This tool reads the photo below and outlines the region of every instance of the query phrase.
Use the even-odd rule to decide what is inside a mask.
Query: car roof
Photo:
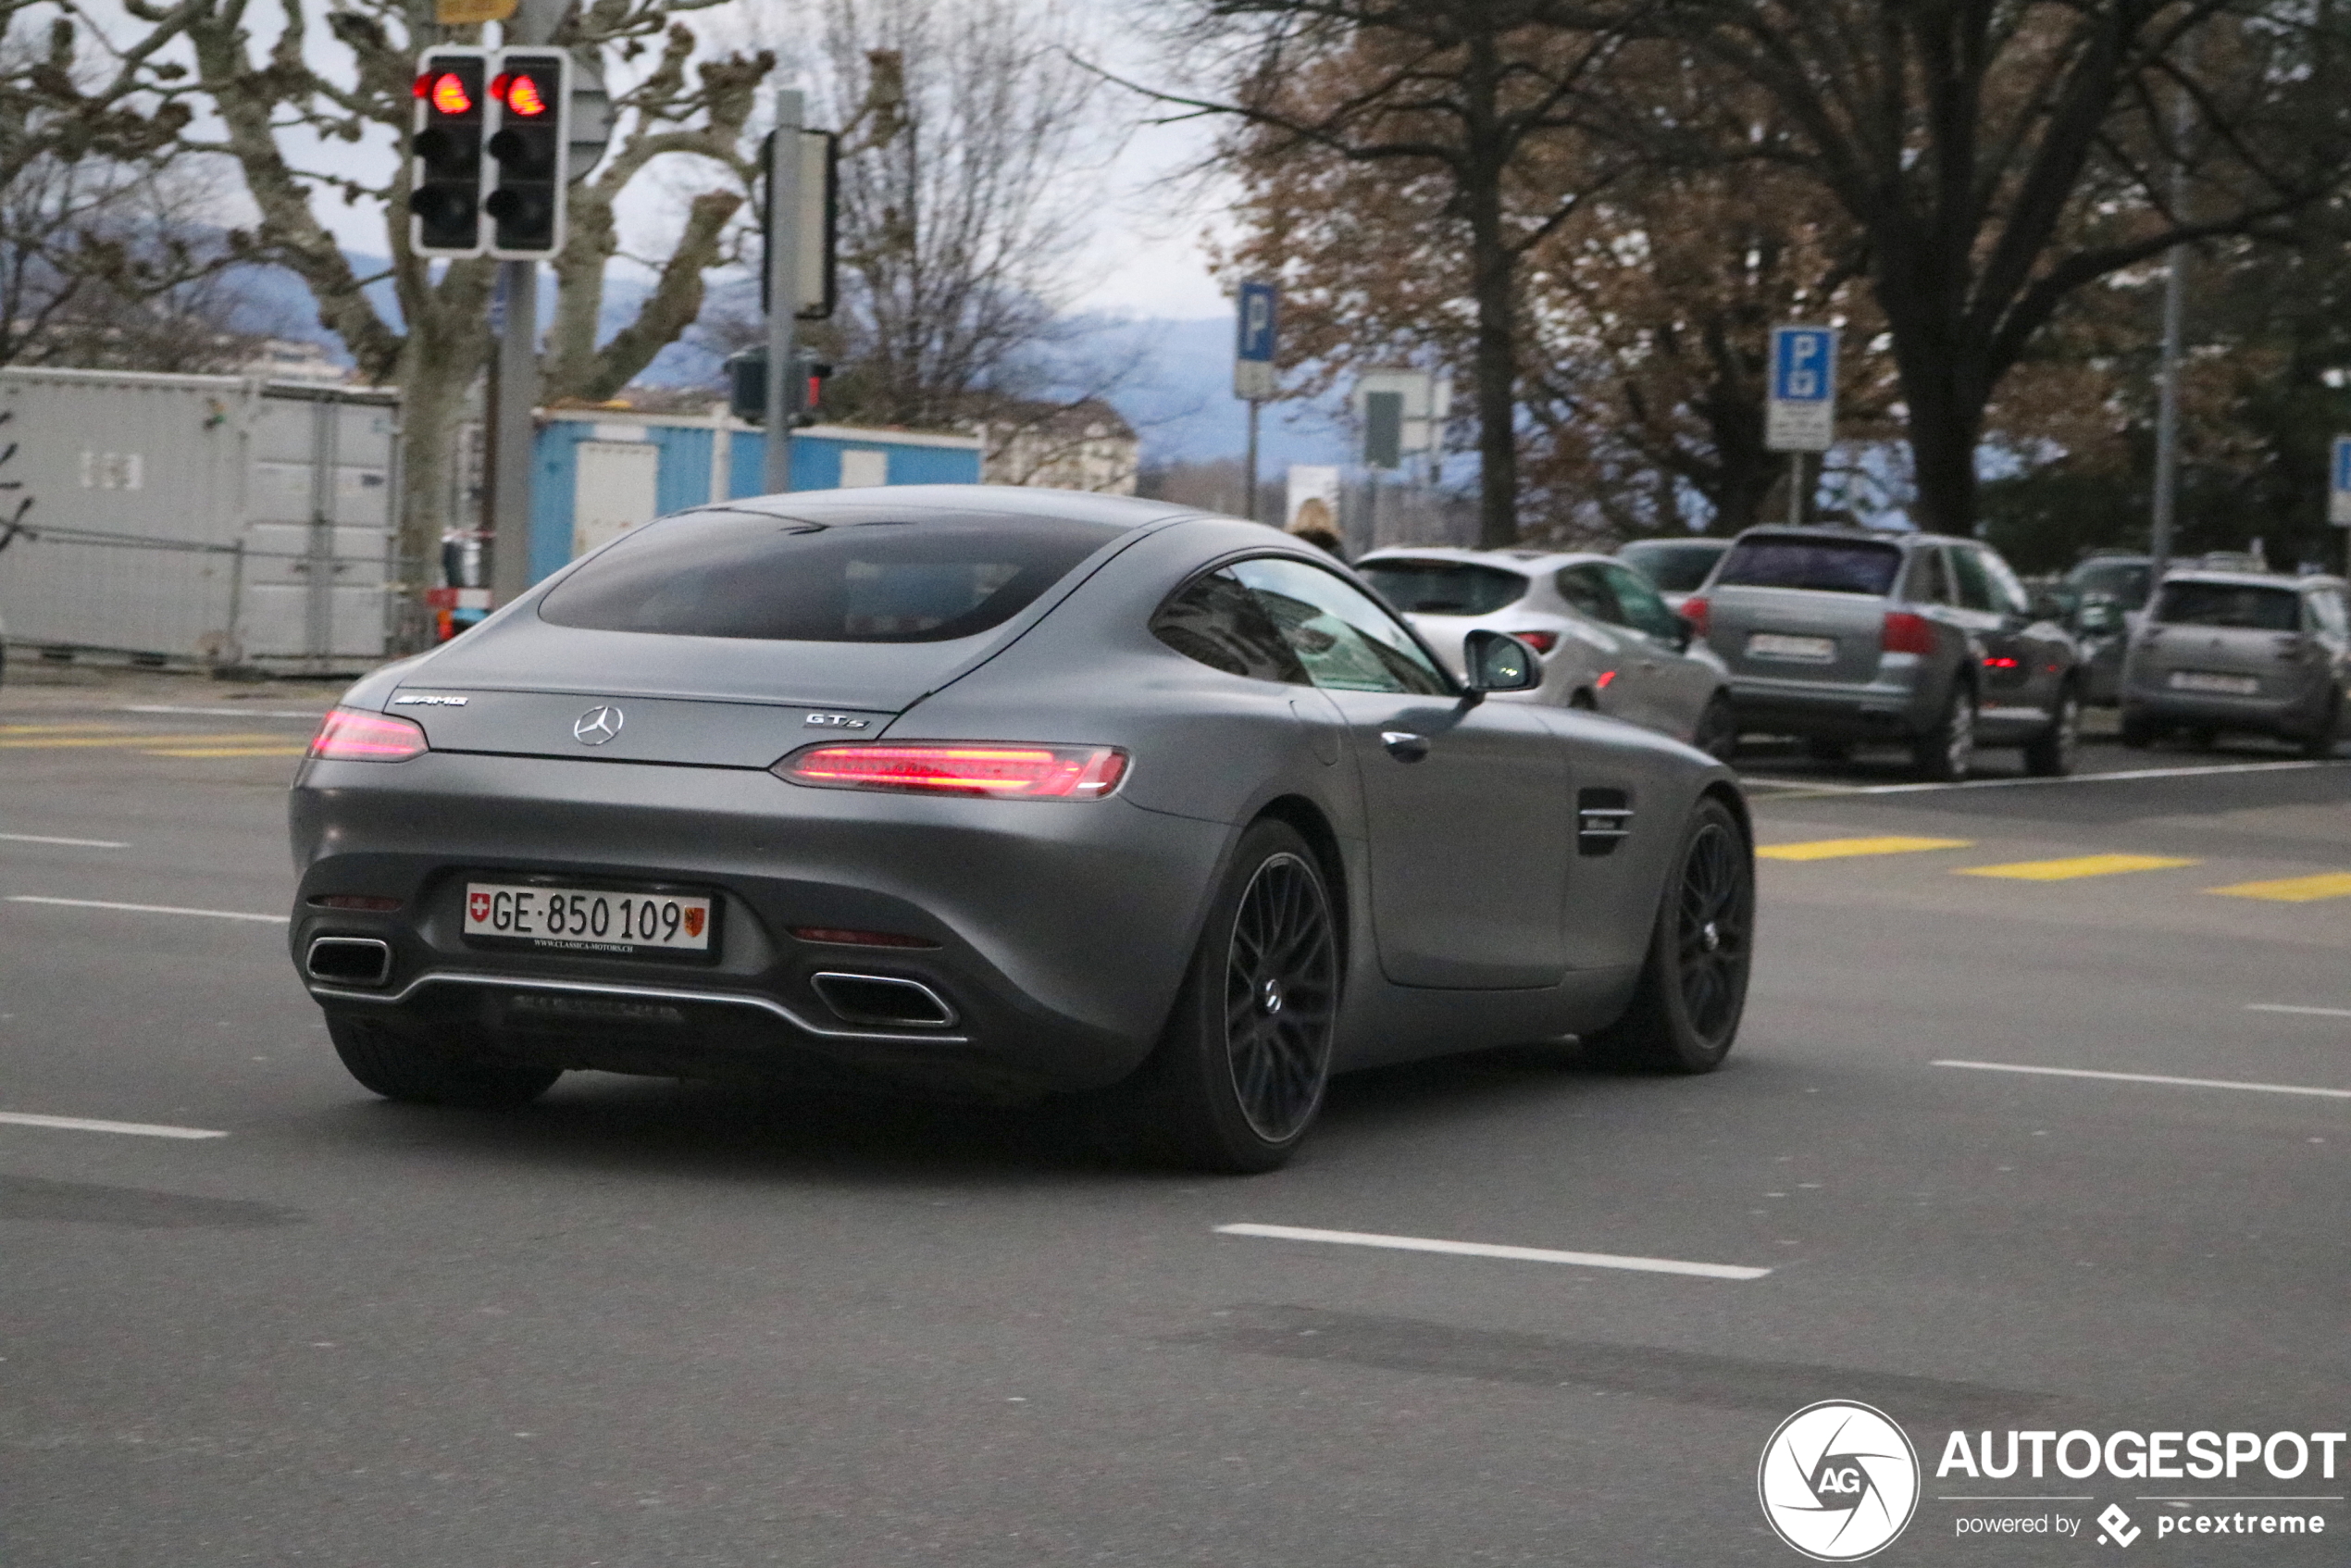
[[[1651,536],[1627,541],[1618,547],[1618,553],[1641,546],[1653,545],[1671,547],[1697,546],[1722,551],[1727,550],[1735,541],[1721,536],[1689,535],[1686,536]]]
[[[1566,565],[1594,562],[1614,562],[1614,557],[1597,552],[1552,552],[1527,550],[1491,551],[1450,546],[1388,546],[1364,554],[1354,563],[1359,567],[1388,561],[1417,559],[1478,565],[1515,571],[1530,577]]]
[[[2340,579],[2319,577],[2296,577],[2272,573],[2262,573],[2216,568],[2192,568],[2166,573],[2165,584],[2183,581],[2230,586],[2260,587],[2292,591],[2311,584],[2336,586]]]
[[[1900,548],[1933,543],[1981,543],[1977,541],[1911,531],[1885,530],[1821,525],[1765,524],[1741,531],[1733,543],[1754,538],[1795,538],[1834,542],[1879,542]]]
[[[1196,506],[1091,492],[1024,486],[934,484],[790,492],[738,498],[688,508],[694,512],[752,512],[818,521],[849,521],[884,516],[902,520],[933,516],[1015,516],[1029,518],[1044,517],[1132,529],[1177,518],[1213,516]]]

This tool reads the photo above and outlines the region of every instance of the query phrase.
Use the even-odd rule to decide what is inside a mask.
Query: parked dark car
[[[1747,985],[1753,889],[1747,809],[1729,769],[1678,741],[1582,711],[1484,699],[1540,678],[1534,651],[1499,631],[1472,632],[1459,678],[1355,576],[1313,547],[1258,525],[1144,501],[1008,487],[939,486],[780,495],[705,505],[630,529],[441,648],[364,678],[327,718],[292,788],[292,955],[349,1072],[395,1100],[516,1107],[573,1069],[756,1079],[809,1058],[990,1097],[1100,1092],[1133,1135],[1211,1170],[1269,1169],[1306,1136],[1332,1071],[1573,1033],[1601,1057],[1673,1072],[1710,1070],[1733,1044]]]
[[[2330,577],[2288,578],[2268,574],[2200,570],[2167,575],[2154,604],[2131,638],[2121,697],[2121,735],[2125,745],[2144,746],[2175,729],[2207,743],[2223,732],[2251,732],[2294,740],[2314,758],[2332,755],[2341,728],[2351,669],[2351,626],[2347,626],[2343,579]]]
[[[1964,779],[1979,745],[2020,745],[2030,772],[2056,776],[2071,771],[2078,743],[2082,698],[2074,640],[2048,604],[2034,603],[1998,554],[1975,541],[1840,529],[1769,527],[1744,532],[1681,613],[1700,624],[1727,667],[1741,730],[1802,736],[1818,754],[1838,756],[1856,740],[1894,740],[1909,744],[1917,772],[1931,779]]]
[[[1698,589],[1730,546],[1730,540],[1695,537],[1668,537],[1633,541],[1617,549],[1616,557],[1648,577],[1669,607],[1678,612],[1686,597]]]

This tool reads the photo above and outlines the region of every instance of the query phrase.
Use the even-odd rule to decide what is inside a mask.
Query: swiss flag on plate
[[[487,922],[491,916],[492,902],[491,894],[478,891],[471,894],[469,900],[469,917],[477,923]]]
[[[706,916],[703,909],[694,907],[688,907],[682,911],[684,928],[690,938],[701,936]]]

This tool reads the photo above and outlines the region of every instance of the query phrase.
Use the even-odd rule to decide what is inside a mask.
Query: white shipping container
[[[391,559],[397,518],[398,406],[396,392],[218,377],[7,367],[0,371],[0,525],[28,498],[21,534],[0,552],[0,616],[12,644],[43,648],[108,650],[176,661],[353,668],[383,657],[392,612]]]

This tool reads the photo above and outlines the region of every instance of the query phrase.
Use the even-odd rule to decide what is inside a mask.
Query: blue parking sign
[[[1275,284],[1263,281],[1244,281],[1238,287],[1235,378],[1235,396],[1253,402],[1271,401],[1277,393],[1275,367],[1277,318],[1277,292]]]
[[[2328,522],[2339,527],[2351,527],[2351,436],[2336,436],[2332,442],[2328,514]]]
[[[1775,402],[1819,403],[1833,400],[1835,382],[1835,331],[1828,328],[1784,327],[1773,330],[1772,397]]]

